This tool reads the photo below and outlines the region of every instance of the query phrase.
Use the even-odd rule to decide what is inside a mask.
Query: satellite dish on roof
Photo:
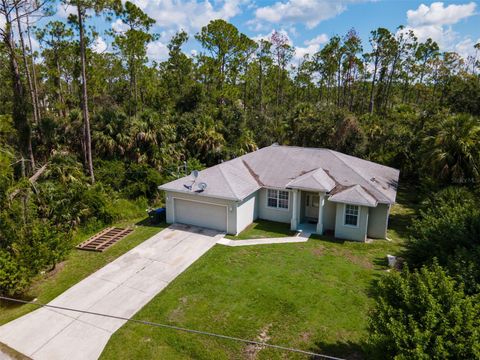
[[[198,184],[198,188],[202,191],[203,191],[207,188],[207,184],[205,182],[201,182]]]
[[[197,176],[198,178],[199,172],[197,170],[193,170],[191,173],[192,178],[195,180],[196,180]]]

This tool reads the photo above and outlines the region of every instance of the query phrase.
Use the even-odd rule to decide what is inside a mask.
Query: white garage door
[[[227,210],[226,206],[178,199],[174,199],[174,220],[176,223],[180,223],[198,226],[223,231],[227,231]]]

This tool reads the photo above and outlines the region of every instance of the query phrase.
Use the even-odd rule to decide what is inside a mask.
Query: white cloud
[[[128,25],[124,23],[123,22],[121,19],[116,19],[116,21],[111,24],[112,29],[116,32],[122,33],[128,30]]]
[[[304,43],[306,44],[304,45],[320,45],[325,43],[328,42],[329,38],[327,34],[323,33],[310,40],[306,40]]]
[[[197,31],[211,20],[220,18],[228,20],[242,12],[241,6],[247,3],[247,0],[218,0],[211,2],[208,0],[187,0],[183,1],[161,0],[133,0],[133,2],[151,17],[157,21],[158,26],[165,28],[184,29],[187,31]]]
[[[473,41],[468,37],[462,40],[459,39],[459,34],[453,30],[452,26],[462,20],[475,15],[476,4],[472,2],[464,4],[453,4],[446,6],[441,2],[434,2],[429,6],[422,4],[415,10],[407,10],[407,25],[403,31],[413,30],[419,41],[423,42],[429,38],[437,42],[441,50],[446,51],[456,51],[463,56],[467,56],[473,52]],[[471,50],[468,46],[472,43]]]
[[[306,55],[312,55],[320,50],[321,45],[325,44],[328,40],[329,39],[328,35],[323,33],[310,40],[307,40],[303,43],[307,46],[305,47],[295,47],[295,54],[294,56],[297,61],[301,61],[304,57]]]
[[[94,41],[92,45],[92,49],[94,52],[101,53],[105,52],[107,50],[108,46],[104,39],[101,37],[97,37]]]
[[[293,43],[287,31],[284,29],[276,30],[274,29],[269,32],[271,33],[264,34],[260,34],[251,38],[258,43],[261,40],[271,41],[271,38],[275,31],[283,35],[287,38],[287,42],[291,47],[293,44]]]
[[[466,38],[456,44],[453,50],[459,54],[466,59],[469,56],[474,56],[476,52],[474,45],[480,43],[480,38],[479,38],[475,41],[474,41],[470,38]]]
[[[305,55],[312,55],[320,50],[321,46],[326,43],[329,39],[328,35],[324,33],[320,34],[312,39],[304,41],[304,46],[294,46],[291,38],[285,28],[277,31],[285,36],[289,45],[294,47],[295,51],[294,56],[294,60],[297,62],[301,61]],[[258,42],[261,40],[265,40],[270,41],[273,34],[276,30],[272,30],[269,34],[260,34],[252,38],[254,40]]]
[[[340,0],[336,1],[328,0],[288,0],[283,2],[279,1],[274,4],[257,8],[255,12],[255,19],[248,23],[257,27],[263,22],[279,24],[286,25],[284,24],[304,23],[310,29],[316,27],[320,22],[334,17],[346,10],[348,4],[363,0]]]
[[[150,60],[158,61],[162,61],[168,58],[168,52],[169,52],[167,47],[162,41],[158,40],[153,42],[152,42],[147,45],[147,55]]]
[[[422,4],[415,10],[407,10],[407,18],[408,24],[415,27],[420,26],[443,25],[452,25],[467,17],[474,15],[476,5],[473,1],[467,4],[458,5],[452,4],[445,7],[443,2],[435,2],[428,6]]]
[[[67,19],[69,16],[70,15],[74,14],[75,16],[77,13],[77,7],[72,5],[65,5],[61,3],[59,3],[58,2],[56,15],[60,17],[60,18]]]

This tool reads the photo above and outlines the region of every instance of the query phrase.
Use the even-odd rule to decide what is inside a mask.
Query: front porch
[[[291,229],[294,230],[319,234],[323,234],[327,230],[333,230],[335,226],[335,218],[336,208],[335,204],[328,202],[324,192],[316,192],[293,189],[292,208]]]

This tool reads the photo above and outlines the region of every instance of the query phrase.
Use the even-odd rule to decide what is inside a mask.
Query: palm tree
[[[438,125],[436,133],[425,138],[425,143],[427,151],[427,166],[431,165],[433,171],[432,175],[437,177],[444,181],[459,183],[472,183],[480,179],[480,123],[478,119],[469,115],[457,115],[455,116],[449,116]]]

